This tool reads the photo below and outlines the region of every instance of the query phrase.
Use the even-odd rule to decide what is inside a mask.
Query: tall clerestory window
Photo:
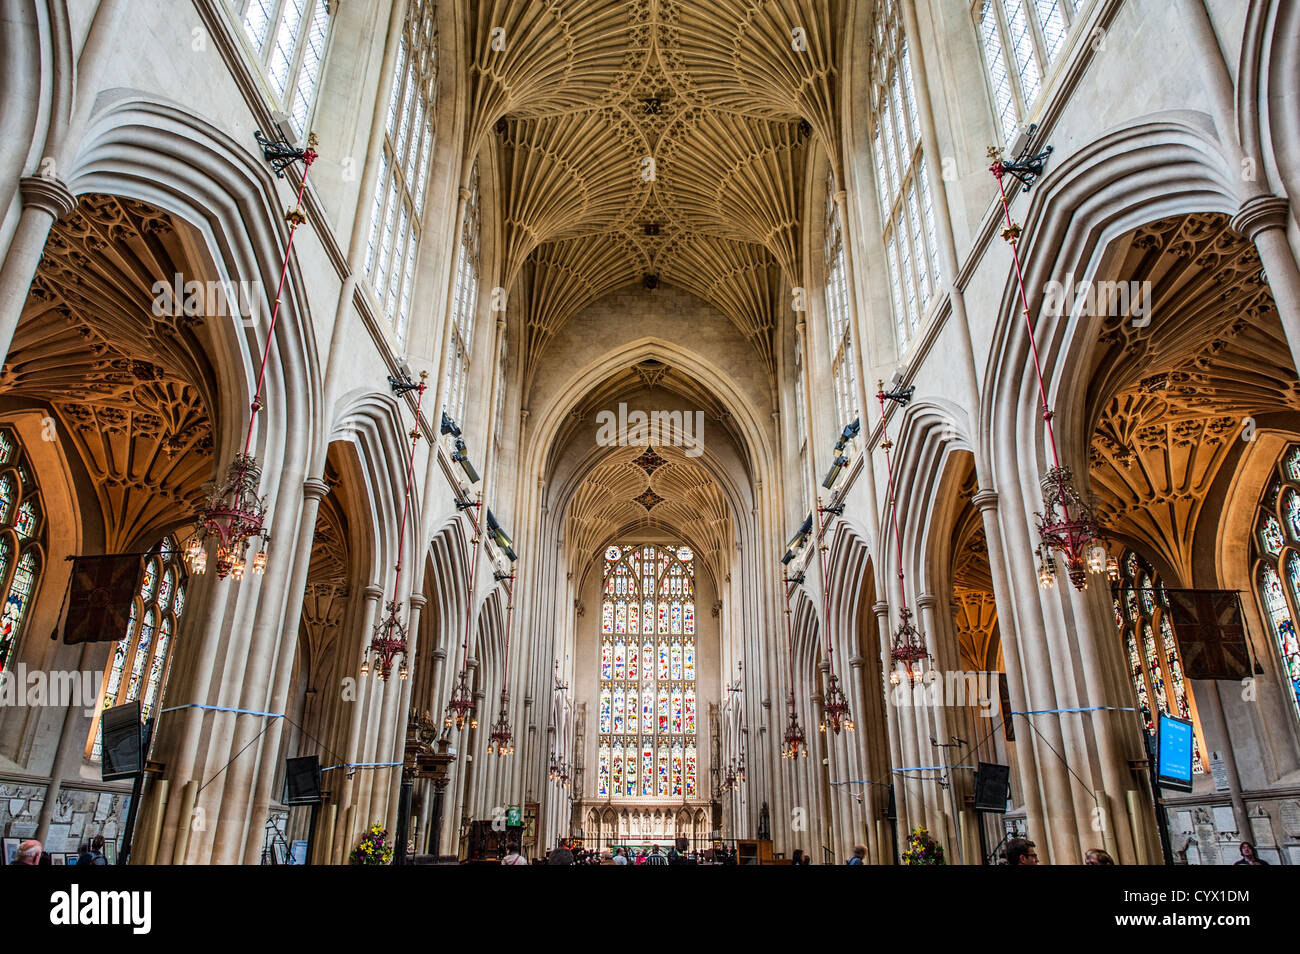
[[[139,700],[142,718],[148,718],[161,702],[170,670],[171,646],[185,607],[186,581],[182,552],[174,538],[168,536],[159,542],[143,559],[140,588],[131,606],[126,633],[117,642],[105,673],[99,705],[93,718],[86,746],[86,756],[97,762],[101,756],[100,720],[103,710]]]
[[[892,292],[899,351],[905,351],[920,327],[939,288],[941,278],[929,174],[923,150],[910,55],[898,0],[881,0],[877,4],[872,46],[872,111],[870,124],[884,242]]]
[[[976,0],[973,10],[989,78],[998,127],[1005,143],[1013,142],[1020,128],[1029,122],[1052,68],[1065,48],[1070,33],[1082,20],[1080,13],[1092,0]]]
[[[1256,516],[1254,544],[1256,595],[1275,642],[1294,711],[1300,717],[1300,640],[1297,636],[1295,620],[1300,609],[1300,445],[1291,445],[1282,454],[1273,477],[1267,485]]]
[[[397,55],[393,85],[388,105],[366,254],[365,271],[380,308],[392,326],[398,345],[404,346],[409,328],[411,296],[422,229],[422,219],[435,131],[437,44],[434,3],[424,0],[409,0]]]
[[[1167,594],[1158,574],[1148,562],[1129,549],[1120,560],[1120,580],[1112,586],[1112,599],[1116,622],[1124,638],[1128,670],[1133,683],[1140,713],[1148,733],[1155,735],[1157,728],[1157,715],[1161,713],[1191,721],[1194,727],[1193,770],[1197,774],[1205,772],[1205,748],[1193,697],[1185,677]]]
[[[10,428],[0,428],[0,592],[5,596],[0,608],[0,673],[12,667],[12,661],[43,569],[44,517],[39,490],[17,435]]]
[[[471,177],[470,195],[465,205],[464,220],[459,240],[453,286],[450,352],[446,366],[445,409],[453,420],[461,423],[464,413],[467,382],[469,373],[478,299],[480,252],[480,203],[478,170],[476,166]]]
[[[698,793],[695,609],[693,551],[684,545],[609,546],[605,552],[600,645],[597,795],[603,798],[691,798]]]
[[[828,175],[825,216],[825,254],[826,274],[825,297],[836,411],[838,417],[837,428],[841,428],[858,418],[856,369],[850,317],[850,308],[845,244],[840,209],[835,200],[836,189],[833,177]]]
[[[273,105],[287,114],[293,131],[301,138],[307,131],[315,103],[330,27],[331,5],[338,0],[231,0],[233,11],[238,20],[269,85]]]

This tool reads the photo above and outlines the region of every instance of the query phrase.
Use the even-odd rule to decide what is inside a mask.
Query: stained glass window
[[[935,231],[934,211],[922,139],[911,59],[899,0],[878,0],[872,49],[870,134],[876,159],[878,195],[894,303],[894,316],[899,349],[905,349],[918,331],[939,288],[941,275]]]
[[[1160,577],[1146,561],[1130,550],[1120,560],[1121,579],[1113,585],[1113,598],[1117,623],[1124,640],[1129,673],[1133,683],[1138,708],[1148,732],[1154,734],[1156,730],[1156,713],[1160,712],[1192,721],[1194,726],[1193,769],[1197,774],[1205,772],[1205,747],[1191,689],[1185,680],[1176,636],[1177,620],[1171,619]]]
[[[1255,577],[1259,600],[1277,649],[1282,679],[1287,684],[1294,711],[1300,717],[1300,641],[1297,637],[1296,613],[1300,608],[1300,445],[1291,445],[1280,455],[1274,479],[1269,482],[1261,499],[1256,520],[1254,555],[1257,562]]]
[[[430,0],[409,0],[399,43],[375,190],[364,267],[377,302],[392,326],[399,345],[406,341],[417,254],[421,238],[425,194],[435,133],[437,42],[434,3]]]
[[[101,743],[99,725],[101,710],[140,699],[142,718],[148,718],[162,703],[170,670],[172,644],[184,610],[187,577],[183,567],[183,552],[174,539],[166,537],[143,558],[137,595],[131,606],[126,632],[116,644],[102,684],[100,699],[86,745],[86,757],[99,761]]]
[[[274,107],[287,113],[292,130],[301,137],[306,133],[315,102],[330,26],[330,0],[231,0],[234,13],[252,50],[255,60],[264,73]]]
[[[858,417],[856,370],[847,274],[848,270],[841,212],[835,197],[838,191],[833,176],[828,174],[825,208],[825,265],[826,269],[825,302],[830,341],[832,378],[839,426],[846,425]]]
[[[1005,143],[1014,141],[1021,127],[1028,124],[1052,69],[1058,62],[1072,31],[1082,20],[1076,9],[1085,1],[1059,0],[982,0],[974,8],[979,41],[984,57],[998,129]]]
[[[0,672],[11,667],[12,659],[40,579],[43,561],[44,526],[39,492],[26,461],[21,442],[15,433],[0,427],[0,593],[4,594],[0,610]]]
[[[605,552],[599,680],[598,794],[605,797],[697,797],[699,781],[696,766],[698,713],[695,681],[697,668],[693,552],[685,546],[642,545],[634,547],[611,546]]]

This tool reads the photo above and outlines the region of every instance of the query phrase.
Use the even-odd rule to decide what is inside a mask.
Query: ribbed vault
[[[1119,241],[1117,275],[1151,282],[1151,323],[1142,326],[1122,317],[1104,319],[1088,405],[1100,411],[1091,442],[1091,484],[1100,498],[1103,520],[1117,532],[1150,545],[1190,586],[1193,542],[1198,518],[1212,482],[1247,417],[1282,410],[1300,410],[1300,382],[1292,370],[1285,338],[1254,247],[1231,229],[1223,216],[1208,214],[1165,219],[1143,227]]]
[[[835,94],[845,11],[844,0],[656,0],[514,3],[500,0],[472,5],[471,157],[494,130],[502,173],[505,252],[501,282],[521,294],[526,325],[524,372],[529,383],[548,343],[570,318],[604,294],[634,282],[671,282],[708,300],[741,330],[770,374],[775,368],[773,331],[782,303],[782,287],[802,284],[800,202],[809,137],[819,137],[839,170]]]
[[[719,484],[699,460],[688,457],[680,447],[655,447],[654,451],[666,461],[649,473],[633,461],[646,450],[643,446],[613,448],[592,466],[571,497],[565,519],[565,543],[575,567],[591,560],[609,540],[649,530],[667,530],[683,537],[717,576],[724,571],[729,553],[734,547],[734,530],[727,503]],[[649,507],[636,499],[648,489],[661,500]]]

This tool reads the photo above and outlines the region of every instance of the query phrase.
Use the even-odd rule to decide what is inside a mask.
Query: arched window
[[[39,491],[17,435],[10,428],[0,428],[0,592],[5,596],[0,612],[0,672],[9,668],[41,576],[43,566],[44,514]]]
[[[1186,681],[1164,585],[1151,565],[1132,551],[1126,551],[1120,561],[1120,579],[1112,588],[1113,607],[1117,624],[1123,636],[1128,670],[1134,685],[1139,711],[1148,732],[1154,735],[1156,728],[1156,714],[1160,712],[1194,722],[1196,742],[1193,751],[1193,769],[1196,774],[1205,772],[1204,742],[1190,689]]]
[[[1300,717],[1300,641],[1297,637],[1295,620],[1300,609],[1300,445],[1291,445],[1285,450],[1276,466],[1276,472],[1267,485],[1257,512],[1253,545],[1255,561],[1254,582],[1261,609],[1273,636],[1289,688],[1294,711]]]
[[[331,0],[231,0],[234,14],[241,24],[256,61],[263,71],[269,87],[273,106],[285,112],[294,131],[302,138],[307,132],[315,102],[330,26]]]
[[[976,0],[973,9],[990,84],[999,130],[1005,143],[1013,142],[1020,128],[1028,123],[1052,66],[1058,61],[1071,31],[1083,18],[1078,14],[1091,0]]]
[[[391,323],[399,346],[406,340],[427,183],[435,131],[437,52],[435,5],[430,0],[409,0],[398,50],[372,212],[365,269],[378,304]]]
[[[696,797],[697,718],[695,617],[693,553],[688,546],[629,545],[608,547],[605,553],[600,655],[597,794],[602,797]]]
[[[445,409],[453,420],[462,423],[478,299],[478,290],[480,217],[479,178],[476,166],[473,171],[469,198],[466,203],[464,218],[457,255],[452,304],[452,336],[446,374]]]
[[[872,45],[871,120],[870,124],[885,251],[888,264],[899,347],[904,350],[919,328],[939,287],[940,273],[932,199],[926,160],[923,151],[911,61],[898,0],[878,0]]]
[[[836,411],[838,416],[837,429],[846,426],[858,417],[856,370],[851,326],[845,245],[840,210],[835,200],[836,189],[833,177],[828,176],[825,210],[825,254],[826,274],[825,297]]]
[[[140,590],[132,604],[125,635],[116,643],[104,677],[100,698],[92,723],[86,747],[87,757],[98,762],[101,752],[100,716],[103,710],[137,700],[141,702],[141,718],[148,718],[161,703],[170,669],[170,649],[184,610],[187,578],[183,565],[183,553],[171,536],[164,538],[143,560]]]

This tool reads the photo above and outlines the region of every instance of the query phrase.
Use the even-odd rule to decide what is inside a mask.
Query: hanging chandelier
[[[423,396],[427,388],[428,371],[423,371],[419,384],[398,381],[390,376],[389,380],[394,392],[401,396],[412,390],[416,390],[415,424],[410,431],[411,445],[408,461],[403,509],[398,538],[394,585],[394,599],[387,601],[384,616],[374,628],[372,638],[363,655],[361,675],[368,674],[373,661],[376,677],[382,681],[388,681],[395,658],[402,657],[398,675],[403,681],[409,677],[408,652],[408,631],[401,617],[404,602],[399,599],[403,548],[410,503],[415,451],[420,438],[419,422]]]
[[[897,559],[897,574],[900,590],[901,604],[899,625],[892,636],[890,655],[892,663],[889,679],[894,686],[901,683],[900,665],[911,685],[920,677],[929,654],[925,639],[913,622],[913,614],[907,603],[901,536],[899,529],[891,451],[893,444],[889,437],[885,412],[885,401],[890,400],[904,408],[911,399],[915,386],[899,391],[885,392],[883,381],[878,381],[877,397],[880,407],[883,440],[881,446],[884,452],[887,470],[890,512]]]
[[[501,706],[497,719],[492,725],[488,740],[487,753],[502,756],[513,755],[515,751],[512,741],[512,733],[508,715],[508,694],[504,688],[501,694]]]
[[[477,719],[472,715],[474,707],[473,697],[467,679],[467,668],[463,668],[459,674],[457,684],[449,701],[443,724],[449,728],[454,726],[457,730],[463,730],[467,724],[472,729],[476,729],[478,725]]]
[[[318,158],[316,136],[312,134],[305,149],[294,149],[283,138],[273,142],[257,131],[255,137],[263,149],[264,158],[281,179],[287,166],[298,160],[303,161],[303,174],[298,186],[294,207],[284,214],[289,227],[282,266],[253,399],[245,445],[242,453],[234,458],[224,477],[207,497],[195,516],[194,532],[184,550],[184,559],[190,573],[201,576],[207,569],[207,543],[216,540],[216,571],[218,579],[242,580],[247,570],[246,555],[253,540],[261,542],[251,564],[252,572],[261,575],[265,571],[270,535],[265,526],[267,515],[266,497],[257,495],[261,477],[261,464],[250,451],[256,417],[264,406],[262,391],[287,276],[291,251],[296,231],[307,219],[301,208],[308,173],[313,162]]]
[[[839,504],[818,508],[820,514],[825,514],[825,519],[819,528],[816,544],[818,549],[819,565],[821,573],[824,604],[825,637],[828,666],[828,671],[822,704],[822,718],[819,730],[824,734],[829,730],[838,736],[842,731],[855,732],[855,724],[850,713],[848,700],[839,683],[834,664],[834,643],[830,629],[830,607],[829,576],[826,564],[826,553],[828,546],[824,542],[824,536],[832,518],[843,514],[844,504]],[[848,456],[842,454],[840,459],[846,461]],[[841,438],[841,444],[846,442],[846,438]],[[845,435],[850,431],[846,427]],[[856,420],[852,426],[856,428]]]
[[[801,757],[806,758],[808,753],[806,736],[802,727],[799,723],[795,706],[794,695],[792,691],[788,701],[788,720],[784,734],[781,752],[782,758],[793,759]]]
[[[503,657],[502,689],[500,696],[501,704],[497,719],[493,724],[489,735],[487,753],[503,757],[513,755],[515,750],[512,740],[512,733],[508,713],[509,654],[513,608],[513,585],[514,575],[499,574],[498,579],[505,581],[508,601]],[[497,525],[495,530],[501,537],[506,539],[504,530]],[[490,511],[488,511],[490,521],[495,524]]]
[[[466,616],[461,649],[461,667],[444,718],[444,725],[449,728],[453,726],[458,730],[463,730],[468,725],[472,730],[478,727],[477,718],[473,716],[474,701],[468,678],[469,653],[468,648],[473,609],[477,556],[481,539],[481,530],[478,515],[482,507],[482,496],[481,491],[474,501],[457,501],[458,508],[468,513],[473,527],[472,548],[467,573]]]
[[[798,583],[787,577],[783,577],[783,591],[785,602],[784,616],[787,639],[789,669],[788,722],[784,733],[781,753],[783,758],[797,758],[800,754],[807,757],[807,743],[804,731],[798,720],[795,697],[794,684],[795,673],[791,621],[790,593]]]
[[[848,701],[839,684],[838,678],[833,672],[828,675],[822,707],[823,719],[819,729],[824,733],[829,729],[837,735],[843,730],[850,732],[855,731],[855,724],[851,717]]]
[[[1035,514],[1039,543],[1036,549],[1039,582],[1045,589],[1055,585],[1057,570],[1053,551],[1059,551],[1066,568],[1067,577],[1076,590],[1086,590],[1089,574],[1107,573],[1109,560],[1104,541],[1104,534],[1092,502],[1084,499],[1074,485],[1072,471],[1061,464],[1054,433],[1053,414],[1049,404],[1035,334],[1035,326],[1029,306],[1018,247],[1022,229],[1011,217],[1004,178],[1009,175],[1021,182],[1026,192],[1042,170],[1050,147],[1040,155],[1009,162],[1003,161],[1001,148],[989,147],[988,154],[993,161],[990,170],[998,184],[1006,224],[1001,234],[1011,247],[1020,305],[1025,320],[1041,404],[1041,412],[1049,440],[1052,464],[1041,479],[1044,510]]]

